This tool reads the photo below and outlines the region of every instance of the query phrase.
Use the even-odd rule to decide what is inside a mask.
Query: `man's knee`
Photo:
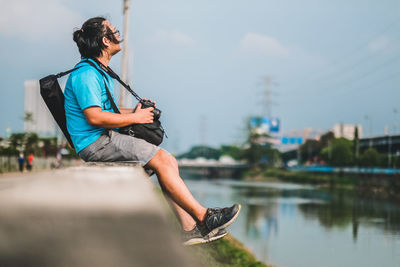
[[[172,165],[171,161],[171,157],[172,157],[169,153],[162,149],[161,148],[149,162],[148,165],[151,167],[155,168],[155,169],[168,167]]]

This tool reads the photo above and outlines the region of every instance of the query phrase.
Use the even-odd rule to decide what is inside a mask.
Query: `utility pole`
[[[121,77],[122,81],[127,82],[127,61],[128,63],[127,54],[128,46],[129,24],[129,16],[130,0],[123,0],[123,13],[124,19],[123,34],[123,38],[124,38],[122,51],[121,70]],[[130,101],[128,101],[129,97],[128,93],[125,88],[121,85],[120,88],[120,97],[119,106],[122,107],[128,107]]]
[[[392,140],[390,134],[388,134],[388,168],[391,168],[392,156]]]
[[[372,120],[371,116],[367,115],[364,116],[366,117],[364,117],[367,122],[368,131],[368,135],[371,139],[372,137]]]
[[[206,146],[207,144],[207,117],[205,115],[201,115],[200,119],[200,123],[199,127],[200,127],[199,131],[200,133],[201,145]]]
[[[397,115],[398,111],[395,107],[393,110],[394,117],[393,126],[393,130],[392,135],[396,135],[397,133]]]

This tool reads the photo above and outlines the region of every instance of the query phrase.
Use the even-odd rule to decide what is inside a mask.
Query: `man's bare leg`
[[[194,226],[193,222],[197,221],[199,222],[203,221],[207,210],[197,202],[189,191],[179,174],[179,171],[176,165],[171,158],[172,156],[165,151],[160,149],[152,159],[148,162],[147,166],[155,170],[160,184],[163,189],[174,203],[175,210],[185,230]],[[192,217],[193,223],[188,217],[188,215]]]
[[[175,214],[177,218],[178,218],[183,229],[183,230],[188,231],[189,231],[195,228],[196,222],[192,217],[192,216],[182,209],[179,205],[175,203],[171,197],[162,185],[160,183],[160,186],[164,195]],[[170,156],[170,160],[173,165],[178,171],[179,173],[179,169],[178,164],[176,160],[173,156]]]
[[[192,218],[193,217],[189,214],[173,201],[166,191],[163,190],[163,192],[164,196],[174,212],[174,213],[178,219],[183,230],[188,231],[193,230],[197,222]]]

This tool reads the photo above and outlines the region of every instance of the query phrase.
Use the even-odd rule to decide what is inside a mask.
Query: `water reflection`
[[[243,211],[237,222],[231,227],[232,233],[245,243],[256,255],[260,259],[278,266],[399,266],[400,259],[400,208],[398,204],[382,201],[363,198],[353,194],[320,190],[314,187],[277,183],[257,183],[226,180],[186,180],[196,197],[201,197],[200,201],[208,205],[230,204],[234,200],[243,204]],[[313,253],[309,254],[311,246]]]
[[[278,231],[278,218],[277,214],[278,212],[278,208],[276,204],[271,203],[264,206],[260,206],[255,204],[248,204],[248,208],[246,220],[246,232],[249,237],[255,239],[259,239],[268,238],[272,234],[277,235]]]
[[[347,195],[342,193],[336,194],[332,193],[332,197],[330,201],[324,204],[309,203],[299,205],[299,209],[307,220],[313,220],[317,219],[322,226],[328,229],[333,227],[342,228],[352,227],[352,232],[355,243],[357,240],[359,225],[361,224],[366,227],[373,227],[381,229],[383,232],[395,235],[400,233],[400,213],[399,208],[397,205],[380,201],[375,201],[359,198],[353,195]]]
[[[358,225],[361,223],[367,226],[371,226],[378,227],[390,234],[400,234],[400,208],[398,204],[385,201],[367,199],[359,197],[355,194],[343,192],[337,192],[317,190],[313,187],[294,186],[289,184],[259,183],[255,185],[250,185],[249,182],[225,181],[215,183],[235,188],[246,201],[248,208],[248,221],[246,225],[259,225],[263,218],[267,221],[276,224],[279,204],[283,210],[298,208],[303,216],[306,220],[313,220],[317,219],[321,226],[327,229],[335,227],[340,228],[345,228],[352,226],[354,235],[356,240]]]

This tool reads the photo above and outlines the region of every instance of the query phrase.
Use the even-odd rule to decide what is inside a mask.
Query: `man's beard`
[[[114,51],[112,51],[111,56],[113,56],[122,50],[121,49],[120,47],[119,49],[117,49]]]

